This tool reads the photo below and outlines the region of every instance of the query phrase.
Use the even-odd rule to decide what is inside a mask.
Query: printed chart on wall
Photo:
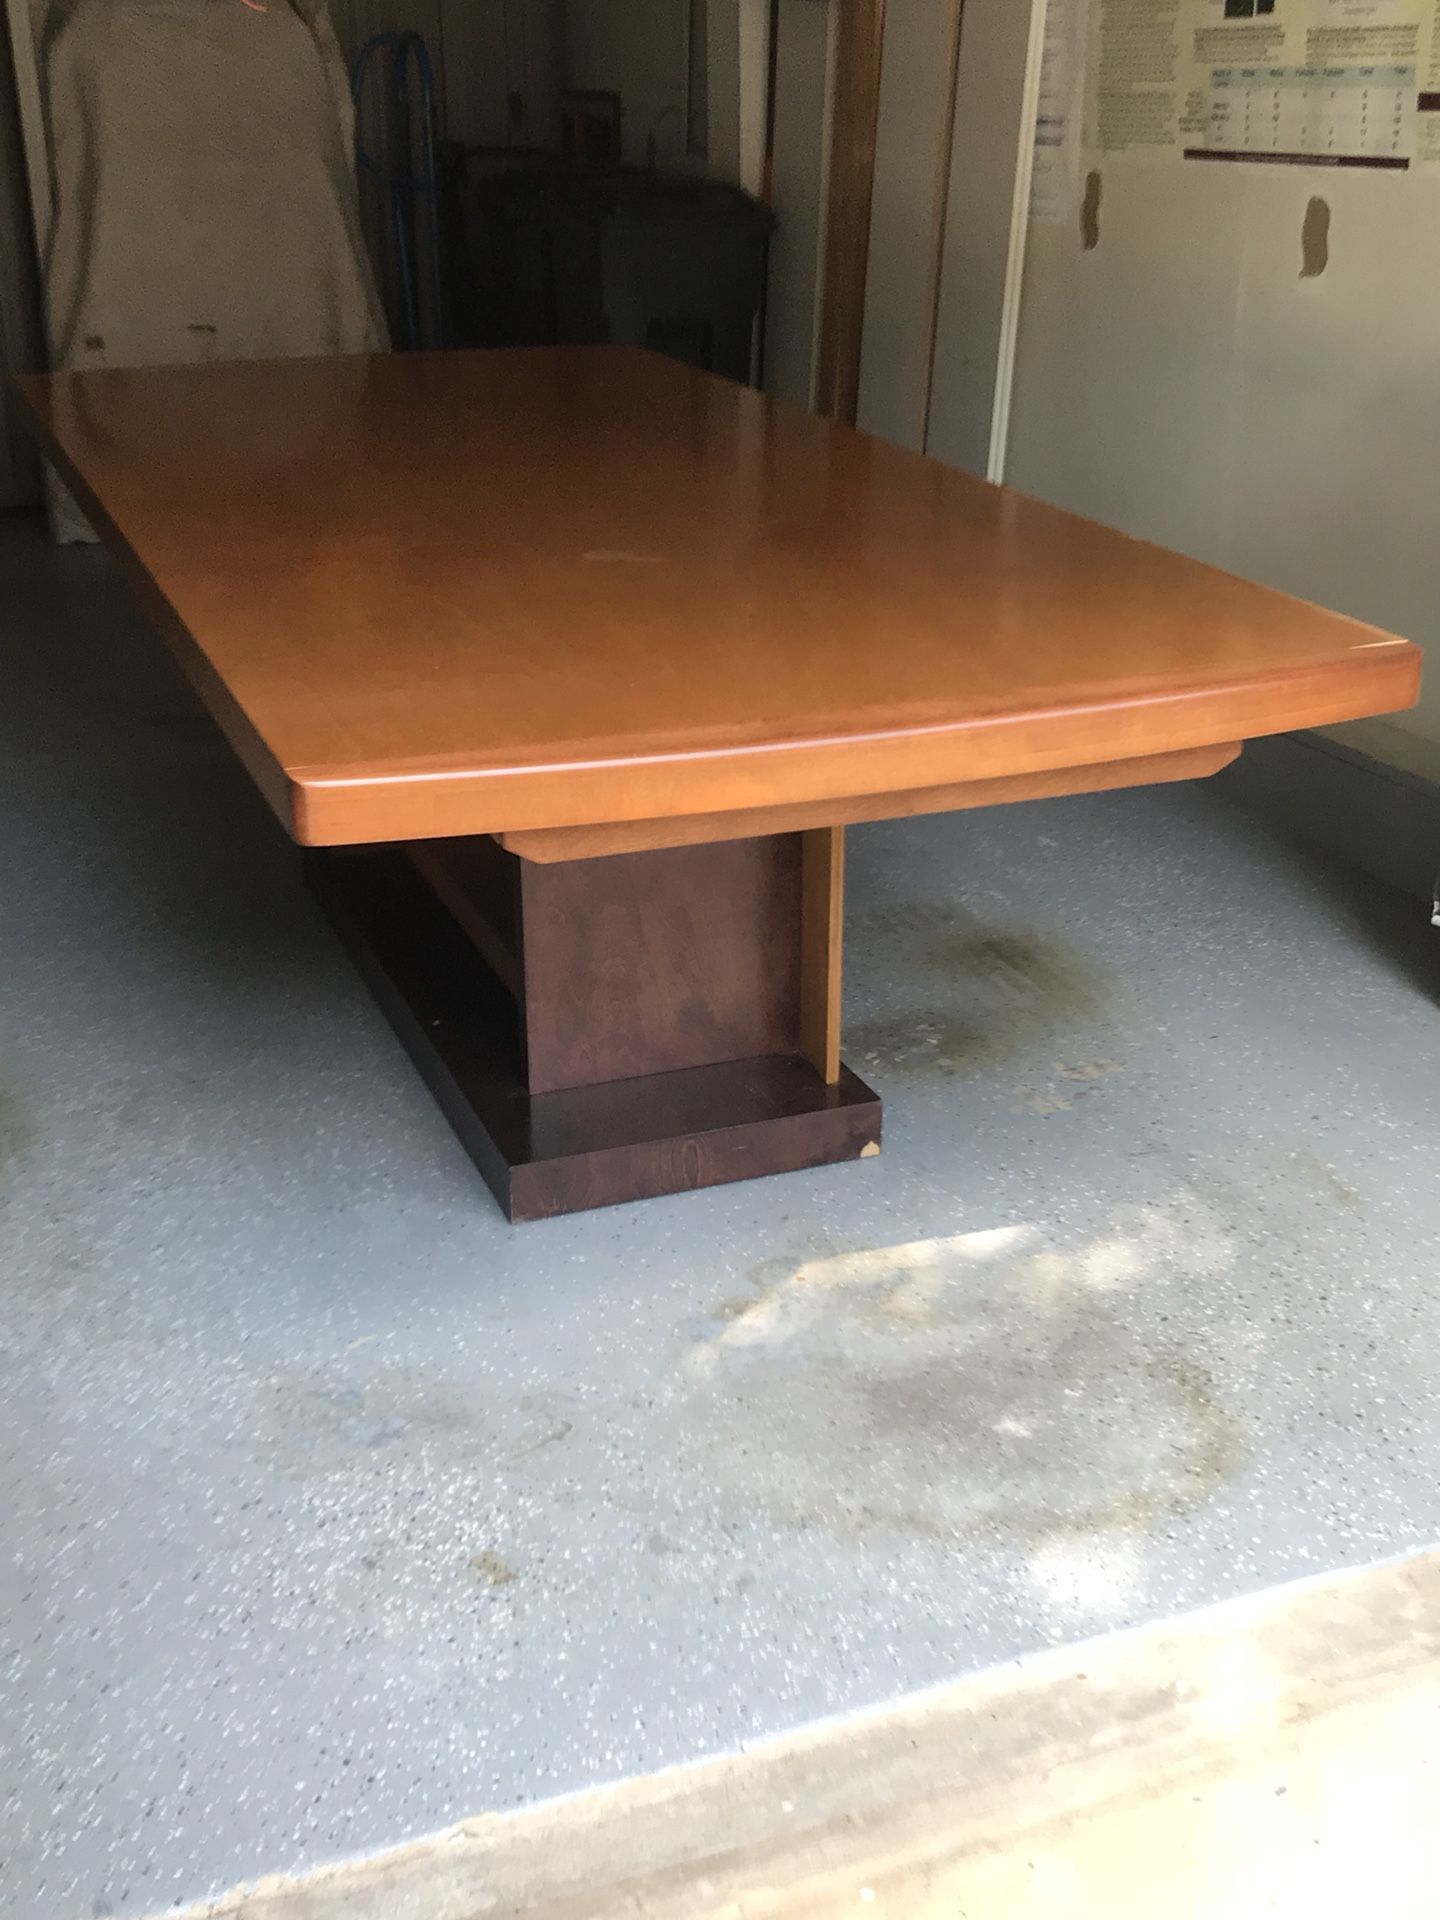
[[[1045,16],[1042,63],[1039,84],[1031,192],[1031,219],[1054,224],[1069,219],[1078,181],[1085,100],[1089,0],[1048,0]]]
[[[1440,0],[1089,0],[1083,97],[1083,144],[1096,154],[1212,162],[1372,168],[1400,171],[1440,165]],[[1074,17],[1084,0],[1049,0],[1051,12]]]

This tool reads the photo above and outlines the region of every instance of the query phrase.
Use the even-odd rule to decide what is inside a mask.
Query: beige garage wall
[[[1429,684],[1419,711],[1349,736],[1385,757],[1440,774],[1440,334],[1440,181],[1336,170],[1134,162],[1103,166],[1098,245],[1085,252],[1077,227],[1036,226],[1031,233],[1018,347],[1008,478],[1022,489],[1398,632],[1435,651]],[[1330,211],[1329,262],[1321,276],[1302,279],[1301,231],[1310,197],[1322,196]]]
[[[1030,152],[1023,130],[1033,118],[1042,0],[910,0],[888,0],[858,421],[864,429],[982,475],[994,467],[1003,449],[1008,360],[1019,299]]]
[[[930,453],[968,471],[999,478],[1006,458],[1011,359],[1022,297],[1026,225],[1045,0],[965,0],[927,445]]]
[[[930,380],[930,353],[946,204],[952,110],[961,13],[960,0],[887,0],[857,425],[891,441],[917,449],[923,446]]]

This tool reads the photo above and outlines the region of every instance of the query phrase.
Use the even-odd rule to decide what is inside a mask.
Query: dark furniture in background
[[[450,265],[453,337],[463,344],[487,346],[615,344],[648,346],[701,369],[748,383],[758,375],[756,343],[774,215],[736,187],[706,179],[672,177],[643,169],[569,167],[547,156],[451,149],[446,164],[447,255]]]

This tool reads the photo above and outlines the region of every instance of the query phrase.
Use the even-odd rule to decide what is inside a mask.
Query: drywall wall
[[[763,196],[769,62],[770,8],[767,0],[725,0],[738,6],[738,164],[732,177],[749,193],[758,197]],[[709,4],[720,5],[722,0],[709,0]]]
[[[686,159],[690,16],[689,0],[563,0],[561,70],[566,86],[620,93],[623,109],[622,131],[624,159],[642,165],[653,148],[658,164],[669,169],[684,165]]]
[[[1003,451],[1008,374],[1023,264],[1030,144],[1021,131],[1033,118],[1045,0],[889,0],[886,17],[858,415],[861,428],[982,475],[994,469]]]
[[[1029,152],[1021,131],[1038,77],[1040,0],[889,0],[886,20],[858,422],[866,430],[982,475],[991,469],[1003,437],[1006,373],[1022,269]]]
[[[888,0],[884,35],[857,423],[864,430],[917,450],[924,444],[930,361],[949,164],[951,114],[960,26],[961,0]]]
[[[1386,173],[1295,167],[1211,167],[1182,162],[1109,164],[1100,169],[1094,248],[1084,249],[1079,223],[1031,228],[1020,322],[1007,478],[1019,488],[1401,633],[1433,649],[1428,688],[1416,713],[1396,721],[1440,775],[1440,593],[1437,589],[1436,449],[1440,426],[1440,181]],[[1347,734],[1353,743],[1404,763],[1384,725]],[[1313,199],[1325,202],[1323,265]]]
[[[1031,144],[1025,129],[1033,126],[1045,0],[965,0],[926,450],[967,471],[995,476],[1003,460],[1011,351],[1019,308]]]
[[[713,177],[735,182],[757,196],[762,192],[768,69],[769,0],[705,0],[707,63],[708,170]],[[802,4],[826,12],[828,0],[800,0]],[[793,0],[781,0],[782,13],[789,11]]]
[[[560,36],[562,24],[559,0],[438,0],[439,58],[443,68],[447,136],[470,146],[511,144],[552,147],[559,139]],[[428,0],[402,0],[407,7],[423,7]],[[382,0],[389,16],[395,0]]]

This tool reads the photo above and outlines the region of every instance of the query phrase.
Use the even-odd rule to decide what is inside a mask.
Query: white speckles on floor
[[[885,1155],[867,1163],[515,1230],[507,1227],[300,887],[292,852],[95,554],[55,554],[24,526],[0,535],[0,592],[12,614],[0,676],[0,1472],[6,1627],[0,1731],[0,1912],[37,1920],[148,1912],[252,1876],[376,1849],[472,1815],[718,1750],[1066,1638],[1434,1540],[1440,1525],[1440,1297],[1433,1285],[1440,1081],[1430,1067],[1440,955],[1420,910],[1289,851],[1213,786],[1089,799],[854,832],[847,1055],[887,1098]]]

